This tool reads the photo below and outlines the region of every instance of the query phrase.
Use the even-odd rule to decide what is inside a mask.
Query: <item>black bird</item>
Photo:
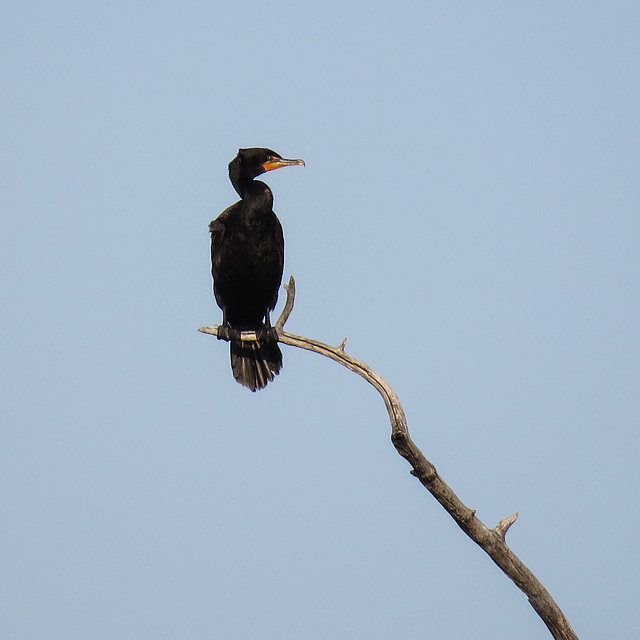
[[[284,239],[281,225],[273,210],[273,195],[267,184],[253,179],[265,172],[285,166],[306,164],[301,160],[286,160],[272,150],[263,148],[239,149],[238,155],[229,163],[229,177],[241,200],[229,207],[210,223],[212,272],[216,302],[223,312],[222,337],[229,339],[232,372],[236,380],[253,391],[265,387],[282,368],[282,356],[275,332],[271,327],[269,314],[276,304],[284,266]],[[258,331],[259,340],[241,342],[239,333],[243,331]]]

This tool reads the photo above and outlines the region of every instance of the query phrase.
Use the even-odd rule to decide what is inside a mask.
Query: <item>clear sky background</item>
[[[639,451],[640,389],[640,7],[637,2],[308,2],[41,2],[8,0],[0,12],[1,121],[0,358],[1,419],[0,636],[3,640],[305,639],[484,638],[529,640],[551,637],[522,594],[464,534],[413,477],[391,445],[384,403],[362,379],[317,355],[284,347],[285,370],[266,390],[253,395],[232,380],[226,345],[196,331],[221,319],[211,293],[207,223],[236,199],[226,168],[240,146],[267,146],[308,164],[268,174],[287,241],[285,275],[296,276],[299,296],[288,329],[335,345],[348,336],[348,349],[391,382],[403,402],[414,439],[465,503],[489,526],[519,510],[507,542],[557,599],[581,638],[640,638]]]

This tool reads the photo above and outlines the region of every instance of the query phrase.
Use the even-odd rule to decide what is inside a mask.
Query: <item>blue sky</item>
[[[400,395],[416,442],[462,499],[489,525],[519,510],[507,541],[556,598],[581,638],[636,639],[640,631],[638,526],[640,383],[639,53],[637,2],[545,2],[243,2],[27,2],[5,2],[0,14],[2,103],[0,381],[2,391],[0,636],[9,639],[324,639],[412,637],[532,639],[550,637],[524,597],[466,537],[410,474],[392,446],[383,401],[361,379],[321,357],[284,347],[285,370],[265,391],[253,394],[233,382],[226,346],[196,329],[221,320],[210,290],[207,223],[237,198],[227,178],[227,164],[241,146],[267,146],[308,164],[268,175],[286,238],[286,273],[297,279],[298,296],[288,330],[337,345],[347,335],[347,349],[386,377]]]

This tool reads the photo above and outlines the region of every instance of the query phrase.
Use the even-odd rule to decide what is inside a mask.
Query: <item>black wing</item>
[[[210,222],[209,229],[211,236],[211,253],[212,261],[219,251],[225,235],[227,219],[236,205],[232,205],[226,209],[214,220]]]

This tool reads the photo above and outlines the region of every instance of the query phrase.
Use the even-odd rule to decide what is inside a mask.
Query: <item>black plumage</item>
[[[210,223],[212,272],[215,298],[223,313],[222,333],[231,340],[230,352],[232,371],[236,380],[253,391],[263,388],[282,368],[282,355],[277,342],[277,337],[271,327],[269,314],[275,307],[281,282],[284,262],[284,240],[282,227],[273,210],[273,196],[269,187],[263,182],[253,179],[263,173],[283,166],[304,165],[303,160],[286,160],[272,150],[263,148],[241,149],[229,165],[229,177],[241,199],[221,213],[219,217]],[[242,342],[239,334],[243,331],[258,331],[259,340]]]

